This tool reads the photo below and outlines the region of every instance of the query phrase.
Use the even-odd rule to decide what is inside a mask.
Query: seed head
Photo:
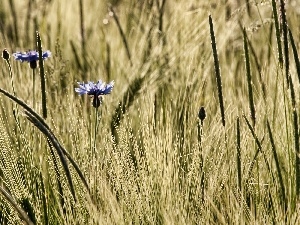
[[[3,59],[8,60],[9,60],[10,56],[9,51],[8,53],[7,49],[4,49],[2,53],[2,55]]]
[[[206,118],[206,114],[205,109],[202,105],[202,108],[201,106],[198,114],[199,119],[202,121]]]

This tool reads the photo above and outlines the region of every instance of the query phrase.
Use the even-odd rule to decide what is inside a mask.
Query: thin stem
[[[126,50],[126,53],[132,67],[133,62],[132,64],[131,54],[129,48],[128,42],[127,41],[126,36],[122,28],[118,17],[113,8],[113,7],[110,6],[109,9],[113,14],[113,17],[116,23],[122,39],[124,45]]]
[[[35,108],[35,69],[32,69],[33,79],[33,108]]]
[[[15,96],[16,96],[14,85],[13,79],[13,75],[11,65],[8,59],[5,59],[6,62],[8,66],[9,70],[10,77],[11,79],[11,83],[14,97]]]
[[[95,107],[95,120],[94,135],[94,143],[92,155],[92,158],[95,158],[96,152],[96,139],[97,135],[98,121],[98,107]]]
[[[81,0],[79,0],[79,4],[80,16],[80,27],[81,37],[81,41],[82,55],[84,61],[85,58],[85,35],[84,18],[83,1]]]
[[[40,72],[41,86],[42,104],[42,110],[43,118],[45,119],[47,118],[47,114],[46,97],[46,87],[45,76],[44,69],[43,58],[41,57],[43,53],[42,51],[42,47],[40,35],[38,31],[37,32],[37,42],[38,52],[40,57],[39,58],[39,64]]]

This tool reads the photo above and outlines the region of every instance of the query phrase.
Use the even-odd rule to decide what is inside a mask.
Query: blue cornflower
[[[39,53],[37,51],[33,50],[32,51],[28,51],[24,53],[19,52],[13,53],[13,55],[15,58],[15,60],[18,60],[22,62],[28,62],[37,61],[39,58]],[[42,57],[44,60],[50,57],[51,56],[51,52],[49,50],[42,53]]]
[[[93,105],[95,108],[99,107],[102,101],[102,96],[100,95],[105,95],[110,94],[114,86],[114,81],[111,81],[111,82],[107,84],[101,80],[99,80],[96,84],[93,82],[89,81],[88,83],[78,82],[79,86],[79,88],[75,88],[75,91],[79,93],[79,95],[87,94],[93,97]]]
[[[22,53],[20,52],[13,53],[13,55],[15,58],[15,60],[18,60],[22,62],[29,62],[32,69],[36,68],[37,64],[36,61],[39,60],[39,54],[36,50],[33,50]],[[42,56],[43,60],[45,60],[51,56],[51,52],[48,50],[44,52],[43,51]]]

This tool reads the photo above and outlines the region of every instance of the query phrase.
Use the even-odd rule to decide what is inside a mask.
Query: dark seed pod
[[[198,116],[201,121],[203,121],[206,117],[206,115],[205,108],[202,106],[199,111]]]
[[[2,53],[2,55],[3,59],[8,60],[9,60],[10,56],[9,51],[8,53],[7,49],[4,49]]]

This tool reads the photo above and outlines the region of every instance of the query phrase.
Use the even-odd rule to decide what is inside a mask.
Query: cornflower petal
[[[38,60],[39,59],[39,55],[37,51],[33,50],[25,52],[24,53],[20,52],[13,53],[15,60],[18,60],[22,62],[33,62]],[[42,56],[43,60],[45,60],[51,56],[51,52],[48,50],[44,52],[43,51]]]

